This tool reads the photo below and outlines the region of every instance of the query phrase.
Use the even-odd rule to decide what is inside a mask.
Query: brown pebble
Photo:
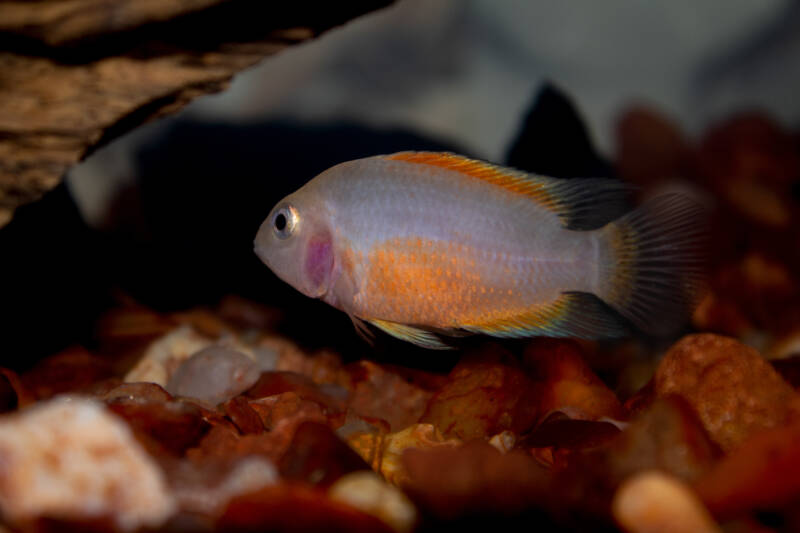
[[[523,358],[525,368],[536,381],[542,384],[539,401],[539,411],[543,414],[559,411],[567,412],[571,418],[587,420],[598,420],[604,418],[623,419],[624,413],[617,397],[594,372],[586,361],[586,353],[578,343],[571,339],[536,338],[526,347]]]
[[[507,429],[520,435],[532,427],[538,415],[536,392],[532,381],[520,368],[512,356],[497,346],[490,344],[477,351],[465,355],[452,371],[443,387],[433,395],[420,422],[433,424],[445,437],[466,440],[474,438],[487,438]]]
[[[704,476],[695,482],[694,488],[711,511],[719,518],[737,518],[751,510],[778,509],[795,506],[800,492],[800,423],[796,422],[755,435],[734,452],[720,461]]]
[[[698,334],[684,337],[669,350],[657,369],[654,379],[656,396],[676,394],[685,398],[698,415],[712,439],[726,452],[733,450],[754,433],[779,425],[797,408],[798,395],[756,350],[731,338],[710,334]]]
[[[255,434],[263,432],[265,428],[259,415],[243,396],[237,396],[221,405],[224,411],[242,434]]]
[[[640,107],[635,107],[625,111],[617,123],[616,132],[618,151],[616,164],[620,174],[625,180],[639,184],[648,184],[686,173],[690,153],[690,149],[682,132],[669,118],[651,109]]]
[[[720,454],[718,449],[710,440],[697,416],[684,399],[677,396],[656,399],[650,407],[634,419],[622,434],[614,442],[607,459],[613,474],[609,477],[621,479],[641,470],[657,469],[684,481],[693,481],[706,472],[717,460]]]
[[[396,432],[418,422],[424,413],[433,393],[425,390],[418,386],[408,383],[402,376],[386,370],[381,366],[368,361],[360,361],[350,367],[354,385],[348,406],[356,413],[363,416],[377,418],[382,418],[389,423],[392,431]]]
[[[722,531],[711,517],[709,513],[689,487],[677,479],[657,471],[649,471],[636,475],[625,482],[616,493],[612,506],[614,517],[624,530],[633,533],[718,533]]]

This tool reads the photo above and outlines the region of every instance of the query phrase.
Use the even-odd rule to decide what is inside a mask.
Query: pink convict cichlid
[[[699,206],[677,193],[658,197],[625,215],[628,187],[614,179],[558,179],[534,175],[447,153],[405,152],[351,161],[330,168],[281,201],[263,222],[255,239],[255,252],[277,275],[307,296],[318,298],[347,313],[361,330],[364,320],[394,336],[430,348],[446,348],[439,335],[486,334],[499,337],[558,336],[597,338],[626,335],[628,321],[647,332],[657,333],[671,328],[689,312],[700,280],[703,231]]]

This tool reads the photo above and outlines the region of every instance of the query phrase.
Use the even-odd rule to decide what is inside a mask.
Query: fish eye
[[[299,219],[296,209],[289,204],[278,209],[273,216],[272,223],[273,229],[277,237],[281,239],[285,239],[292,235]]]
[[[275,224],[276,230],[280,231],[284,230],[287,223],[286,217],[283,213],[279,213],[276,217],[275,220]]]

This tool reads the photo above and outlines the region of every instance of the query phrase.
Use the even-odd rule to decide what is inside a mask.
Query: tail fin
[[[602,229],[606,245],[602,266],[598,296],[639,328],[648,333],[662,335],[675,332],[683,323],[695,304],[703,285],[707,244],[707,224],[705,210],[691,199],[681,194],[669,193],[655,198]]]

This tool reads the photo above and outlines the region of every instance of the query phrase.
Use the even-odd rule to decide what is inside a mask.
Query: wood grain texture
[[[285,48],[314,37],[328,29],[374,9],[388,5],[392,0],[361,0],[341,3],[291,2],[265,2],[246,0],[42,0],[10,2],[0,1],[0,227],[10,220],[16,207],[34,200],[59,183],[66,170],[98,147],[142,123],[175,112],[196,97],[224,89],[234,74]]]

